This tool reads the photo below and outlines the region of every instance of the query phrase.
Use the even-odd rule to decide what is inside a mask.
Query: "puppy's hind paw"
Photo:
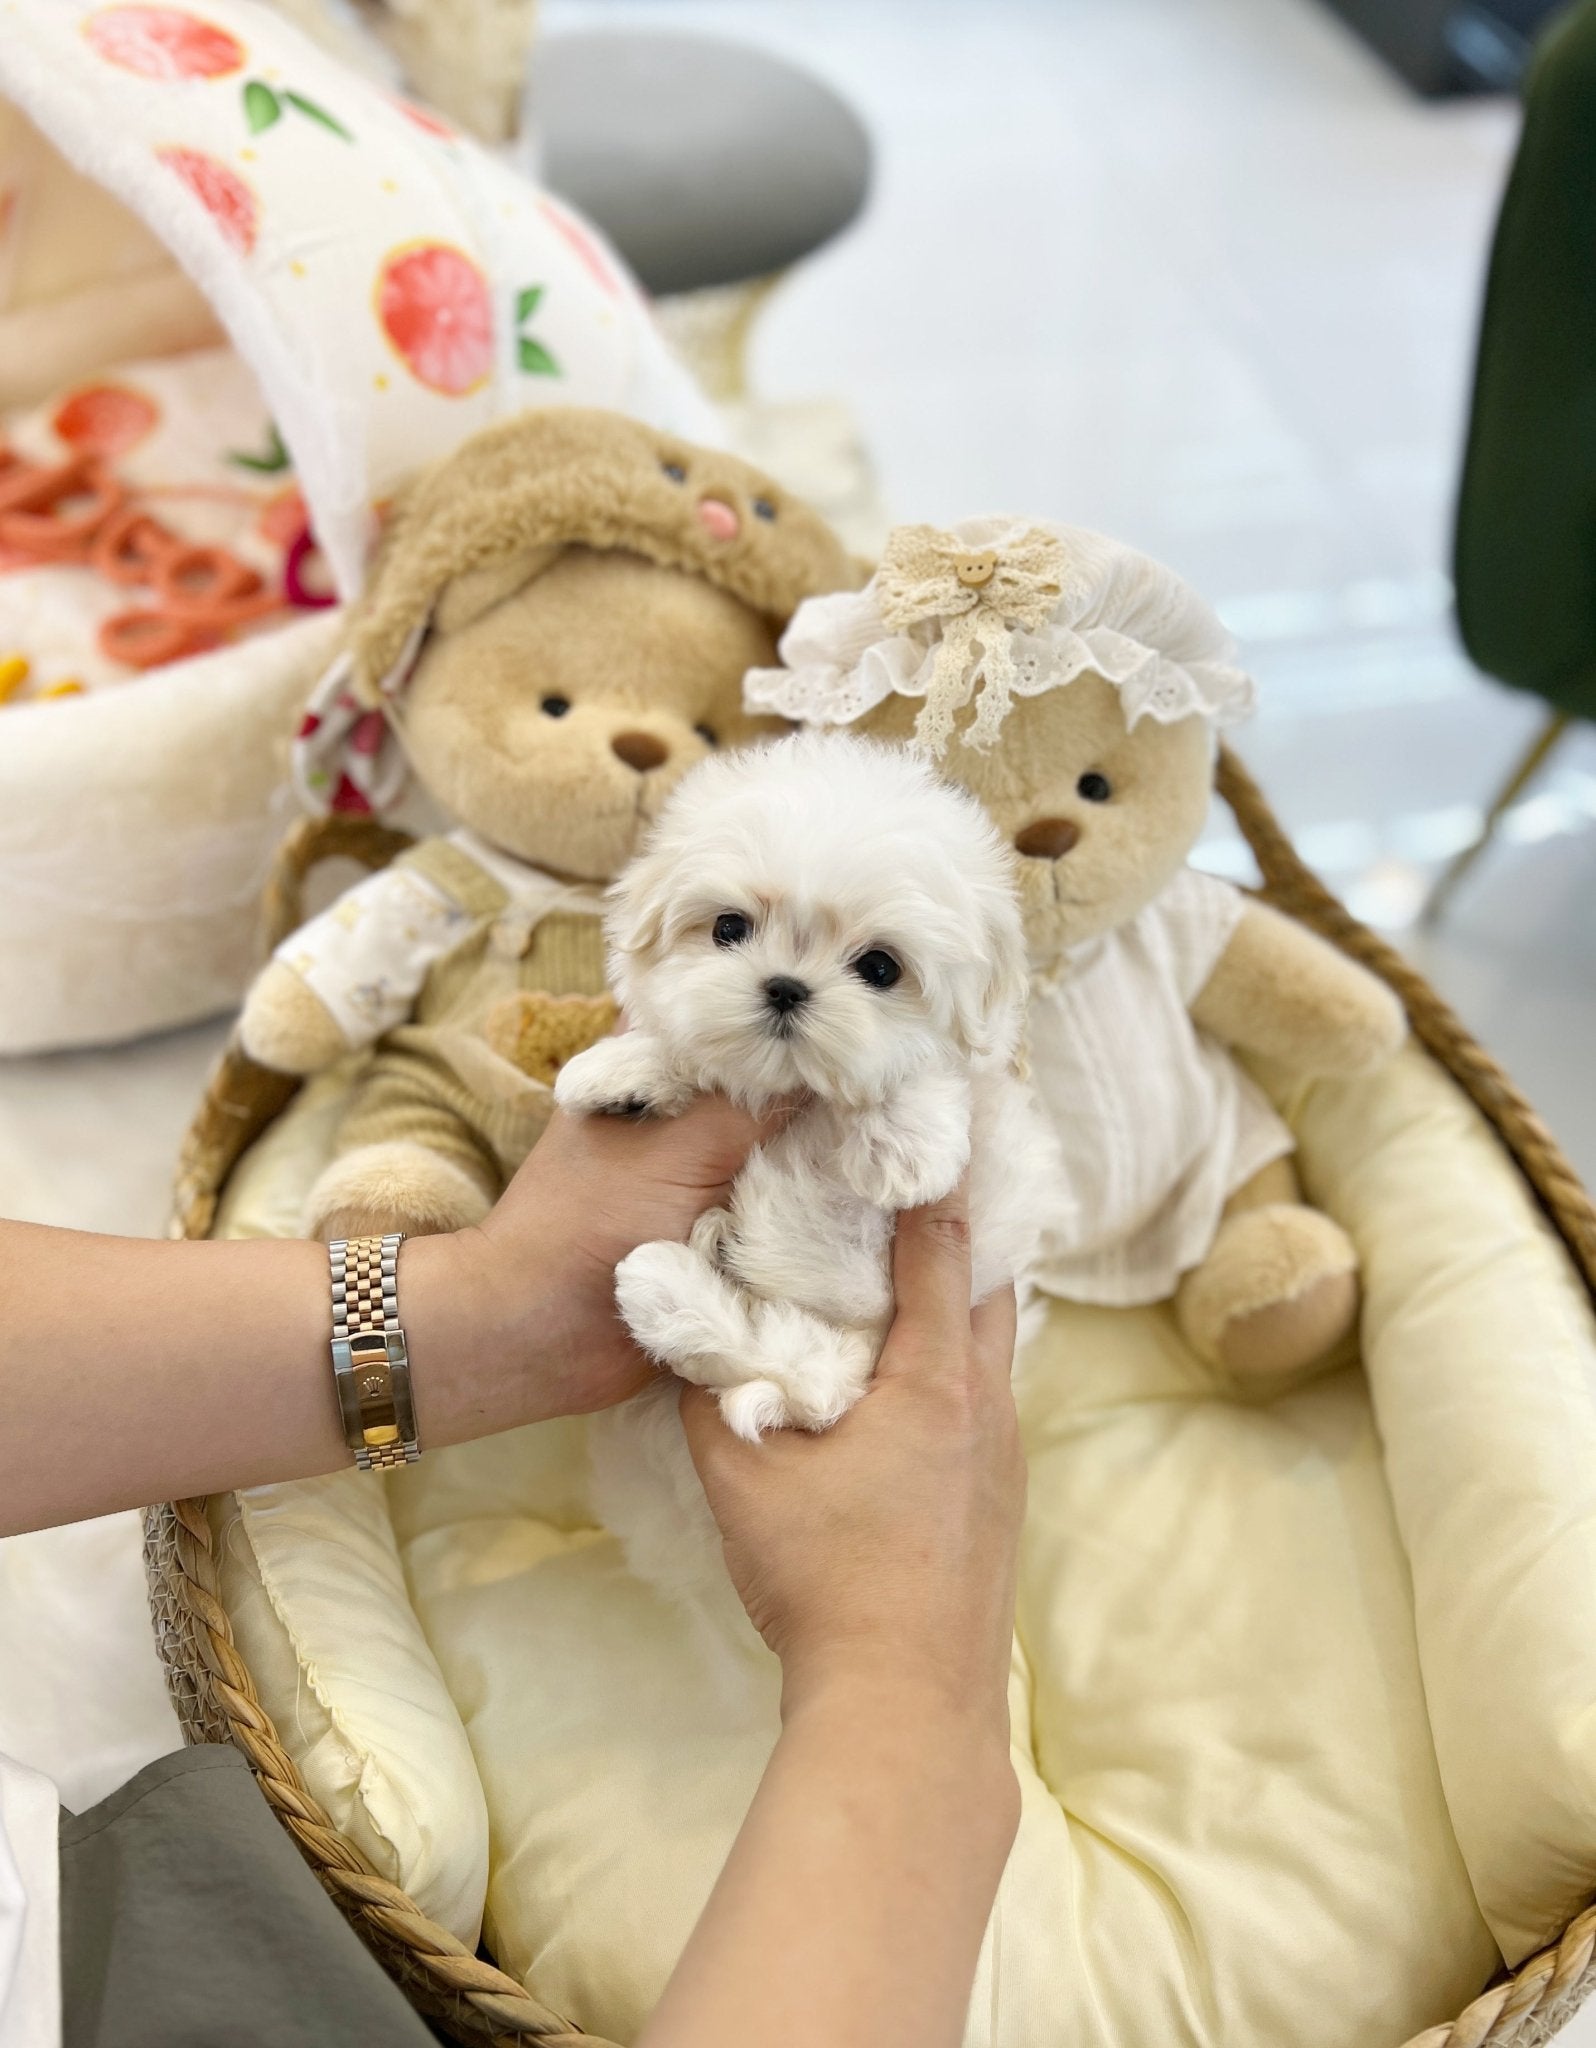
[[[660,1241],[639,1246],[616,1266],[616,1303],[630,1333],[645,1352],[686,1379],[709,1385],[723,1385],[732,1369],[730,1361],[747,1348],[750,1333],[747,1315],[735,1290],[695,1249],[679,1243]]]
[[[733,1433],[749,1442],[758,1442],[767,1431],[787,1427],[793,1419],[786,1392],[774,1380],[754,1379],[726,1390],[720,1396],[720,1408],[724,1420]]]

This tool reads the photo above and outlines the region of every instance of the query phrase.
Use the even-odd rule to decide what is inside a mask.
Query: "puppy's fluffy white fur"
[[[704,762],[673,793],[645,850],[614,886],[607,925],[613,984],[632,1028],[571,1060],[557,1079],[557,1100],[572,1113],[677,1113],[698,1091],[718,1091],[758,1112],[784,1097],[798,1103],[777,1136],[750,1154],[725,1207],[705,1214],[688,1242],[639,1246],[616,1271],[619,1310],[644,1351],[683,1378],[714,1389],[727,1425],[752,1440],[771,1427],[827,1428],[864,1393],[892,1315],[891,1244],[896,1211],[940,1199],[968,1168],[974,1300],[1023,1273],[1037,1249],[1053,1159],[1043,1123],[1013,1069],[1026,992],[1026,955],[1007,849],[978,804],[909,751],[828,732]],[[726,1576],[667,1383],[592,1425],[594,1505],[640,1576],[693,1604]]]

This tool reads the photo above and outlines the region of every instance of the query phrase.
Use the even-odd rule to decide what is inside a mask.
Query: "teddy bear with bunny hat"
[[[854,562],[822,519],[753,467],[614,413],[547,407],[484,430],[416,482],[399,502],[338,660],[315,697],[296,749],[296,779],[313,808],[386,811],[411,774],[456,827],[423,840],[283,941],[246,996],[241,1045],[263,1067],[308,1076],[362,1051],[330,1161],[309,1194],[302,1225],[311,1236],[450,1230],[479,1220],[545,1125],[559,1067],[614,1026],[600,921],[603,893],[685,772],[711,754],[780,728],[741,704],[743,672],[774,657],[775,636],[803,597],[858,581]]]
[[[1217,616],[1179,577],[1129,547],[1077,528],[995,519],[894,531],[866,588],[821,596],[802,605],[781,641],[782,667],[751,672],[745,694],[750,709],[920,745],[981,802],[1014,849],[1030,960],[1029,1063],[1060,1148],[1062,1183],[1033,1277],[1045,1293],[1114,1306],[1169,1300],[1191,1349],[1235,1388],[1267,1393],[1331,1359],[1357,1320],[1358,1256],[1342,1227],[1303,1198],[1289,1130],[1233,1054],[1256,1054],[1308,1074],[1360,1074],[1393,1055],[1405,1035],[1400,1005],[1383,984],[1304,927],[1187,862],[1208,814],[1217,728],[1249,712],[1254,691]]]

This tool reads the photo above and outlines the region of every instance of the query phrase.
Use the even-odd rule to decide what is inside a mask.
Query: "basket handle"
[[[1587,1290],[1596,1298],[1596,1206],[1554,1139],[1507,1074],[1470,1034],[1453,1011],[1401,953],[1358,921],[1303,862],[1249,772],[1229,749],[1220,748],[1215,788],[1231,809],[1261,872],[1264,898],[1321,935],[1388,984],[1402,1000],[1415,1038],[1446,1068],[1501,1137],[1573,1257]]]
[[[373,872],[383,868],[415,842],[412,834],[383,824],[371,815],[332,814],[298,820],[279,845],[263,892],[261,912],[262,952],[268,954],[304,921],[304,892],[309,874],[324,861],[337,858],[351,859]]]

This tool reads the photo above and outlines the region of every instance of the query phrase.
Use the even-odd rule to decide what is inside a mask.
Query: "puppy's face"
[[[974,806],[903,755],[832,735],[796,739],[702,769],[684,783],[647,855],[619,883],[611,934],[617,948],[617,988],[633,1022],[660,1035],[698,1085],[753,1104],[802,1091],[859,1107],[882,1100],[911,1075],[932,1066],[1004,1049],[1012,1038],[1023,979],[1022,939],[1004,851]]]

